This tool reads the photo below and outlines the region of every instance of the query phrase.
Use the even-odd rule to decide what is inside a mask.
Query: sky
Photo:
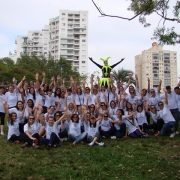
[[[116,70],[122,68],[135,71],[135,56],[142,53],[142,51],[151,48],[154,40],[151,40],[153,34],[153,30],[157,27],[160,18],[155,15],[148,17],[147,21],[153,24],[149,28],[145,28],[139,23],[138,18],[131,21],[124,20],[116,18],[101,17],[91,0],[5,0],[0,0],[0,58],[9,56],[9,51],[14,52],[16,47],[14,42],[18,35],[27,35],[28,30],[39,30],[43,29],[44,25],[48,25],[49,19],[59,15],[59,9],[78,10],[85,10],[89,12],[88,47],[88,56],[93,58],[97,63],[102,64],[101,58],[110,56],[109,64],[112,65],[122,58],[126,58],[120,65],[115,68]],[[94,0],[104,13],[126,17],[132,17],[133,13],[127,10],[131,0]],[[175,46],[164,46],[163,49],[166,50],[177,51],[178,63],[178,67],[180,67],[179,56],[180,58],[180,44]],[[88,69],[90,73],[98,69],[92,62],[88,61]],[[180,28],[177,24],[168,22],[167,27],[175,26],[175,29],[180,33]],[[178,70],[178,74],[180,74],[180,70]]]

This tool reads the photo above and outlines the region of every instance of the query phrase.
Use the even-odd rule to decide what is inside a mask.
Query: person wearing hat
[[[93,61],[92,57],[89,57],[90,60],[97,66],[102,70],[102,77],[100,81],[100,87],[103,86],[108,87],[109,83],[110,73],[113,68],[122,62],[125,58],[122,59],[118,62],[110,66],[109,64],[108,66],[108,59],[111,57],[104,58],[100,58],[100,61],[101,59],[104,63],[104,64],[103,66],[99,64],[94,61]]]
[[[99,120],[94,117],[96,116],[91,116],[89,121],[85,121],[84,125],[87,127],[85,128],[87,132],[87,142],[89,142],[88,146],[94,146],[92,145],[96,144],[100,146],[104,146],[104,142],[100,142],[101,140],[100,134],[99,132],[99,128],[101,119]]]
[[[179,134],[178,129],[178,123],[179,117],[178,104],[176,98],[176,94],[174,90],[173,89],[172,91],[170,86],[166,86],[167,95],[168,101],[167,107],[168,107],[176,122],[175,125],[175,133],[178,134]],[[166,94],[165,94],[160,97],[161,101],[163,99],[165,99]]]
[[[164,94],[165,92],[164,97],[164,104],[161,100],[158,104],[159,108],[160,108],[159,113],[160,118],[162,118],[164,122],[164,124],[162,128],[160,133],[162,137],[163,136],[168,135],[170,134],[170,138],[172,138],[177,134],[176,131],[176,125],[177,125],[176,121],[171,112],[169,108],[169,105],[168,98],[169,100],[168,96],[169,90],[166,86],[166,88],[164,88]],[[170,104],[171,106],[171,103]]]
[[[102,120],[100,124],[101,130],[100,128],[100,133],[102,137],[109,138],[111,138],[112,135],[114,139],[114,136],[113,136],[115,132],[116,128],[114,127],[112,123],[112,119],[110,118],[109,117],[107,113],[103,115]]]

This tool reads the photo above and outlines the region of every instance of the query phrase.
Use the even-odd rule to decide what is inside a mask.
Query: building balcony
[[[85,32],[84,32],[76,31],[78,32],[74,31],[73,34],[76,35],[82,35],[87,33]]]
[[[61,36],[61,39],[74,39],[74,37],[72,36]]]
[[[22,43],[21,47],[27,47],[27,43]]]
[[[70,47],[67,46],[59,48],[62,49],[73,50],[74,48],[75,47]]]
[[[17,44],[17,40],[15,40],[15,44]]]

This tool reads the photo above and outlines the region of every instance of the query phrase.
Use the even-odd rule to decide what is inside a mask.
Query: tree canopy
[[[129,76],[130,74],[134,74],[133,71],[121,68],[122,69],[118,69],[116,72],[116,70],[112,70],[113,75],[113,79],[117,82],[121,82],[121,84],[125,85],[128,81],[129,80]],[[135,84],[135,80],[132,76],[131,81],[132,82],[130,83]]]
[[[73,70],[72,67],[71,63],[67,60],[63,58],[58,59],[60,60],[54,60],[50,55],[48,59],[43,56],[38,57],[34,55],[28,56],[30,55],[22,54],[20,58],[18,58],[16,63],[11,59],[6,57],[0,59],[0,84],[5,85],[12,83],[12,78],[14,77],[19,81],[21,80],[23,76],[26,76],[26,80],[29,81],[33,81],[35,76],[36,71],[37,72],[41,74],[44,70],[46,74],[46,83],[49,83],[52,76],[55,76],[60,75],[61,77],[61,70],[59,64],[63,64],[64,65],[62,69],[62,78],[65,79],[66,85],[68,85],[68,82],[70,78],[71,75],[75,81],[76,80],[79,84],[82,78],[79,73]]]
[[[118,18],[125,20],[129,20],[130,21],[136,18],[139,18],[139,22],[145,27],[149,27],[151,24],[147,21],[147,17],[153,14],[157,15],[159,19],[159,22],[156,29],[154,31],[152,40],[153,39],[157,40],[160,44],[172,45],[179,44],[180,44],[180,34],[177,33],[174,27],[176,24],[180,23],[180,1],[178,0],[131,0],[129,6],[127,10],[134,12],[134,16],[129,18],[121,16],[110,15],[103,12],[100,7],[96,4],[94,0],[92,0],[93,3],[101,15],[104,16]],[[174,22],[174,26],[173,26],[171,27],[166,27],[166,21],[169,21]],[[120,2],[119,0],[119,6],[120,4],[121,0]]]

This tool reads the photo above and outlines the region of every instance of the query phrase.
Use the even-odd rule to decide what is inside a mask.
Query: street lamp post
[[[64,64],[58,64],[58,67],[59,65],[61,72],[60,70],[61,74],[61,86],[62,84],[62,69],[64,66]]]

